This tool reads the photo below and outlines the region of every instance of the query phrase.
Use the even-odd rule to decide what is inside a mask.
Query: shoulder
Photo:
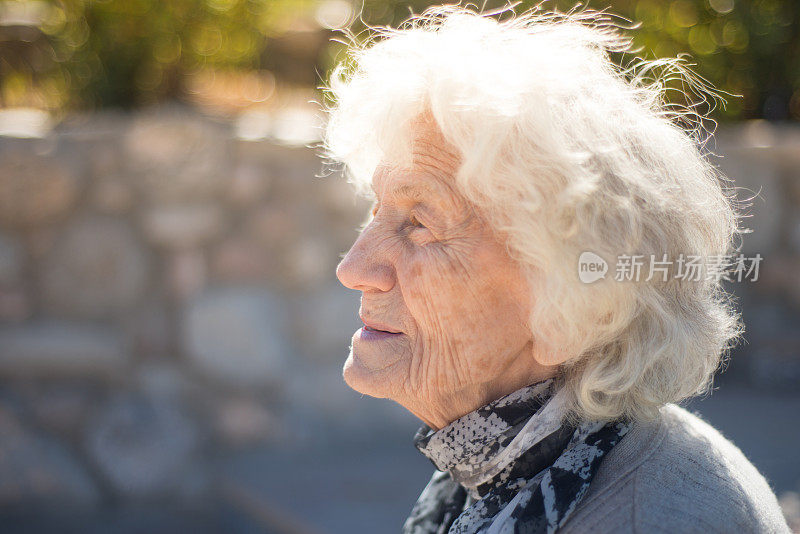
[[[637,522],[644,529],[655,530],[676,521],[690,521],[698,531],[777,532],[788,530],[776,498],[766,480],[738,448],[718,431],[699,417],[675,405],[667,405],[662,411],[660,424],[664,426],[663,441],[640,465],[635,476]]]
[[[738,448],[697,415],[675,405],[665,405],[656,421],[637,424],[609,454],[601,466],[586,496],[573,517],[575,524],[595,525],[594,531],[663,532],[789,532],[776,498],[765,479]]]

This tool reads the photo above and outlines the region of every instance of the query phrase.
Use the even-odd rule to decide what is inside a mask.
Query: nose
[[[389,292],[394,285],[394,269],[390,262],[381,251],[381,241],[369,225],[360,235],[337,267],[336,272],[337,277],[342,284],[348,288],[365,292]]]

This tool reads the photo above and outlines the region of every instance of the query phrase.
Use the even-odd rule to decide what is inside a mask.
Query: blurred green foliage
[[[725,119],[767,118],[771,120],[800,119],[800,0],[590,0],[582,3],[595,10],[605,9],[630,21],[641,23],[641,27],[631,32],[636,46],[641,48],[639,55],[648,59],[688,54],[694,70],[721,90],[741,97],[726,97],[727,106],[715,110],[714,117]],[[411,9],[416,14],[435,2],[416,0],[365,0],[362,19],[369,24],[396,24],[406,19]],[[541,5],[546,9],[556,8],[563,12],[573,9],[578,0],[554,0]],[[496,0],[472,1],[489,9],[503,8],[508,2]],[[514,10],[518,12],[540,4],[540,0],[522,0]]]
[[[332,0],[106,0],[0,1],[0,106],[35,105],[52,109],[67,109],[120,106],[129,107],[162,100],[186,98],[186,77],[206,69],[240,72],[268,68],[281,80],[286,71],[303,69],[317,77],[334,63],[342,45],[328,40],[336,34],[314,22],[321,5]],[[718,118],[734,119],[757,118],[800,120],[800,2],[794,0],[607,0],[601,4],[592,0],[588,7],[608,10],[642,25],[632,34],[644,57],[650,58],[689,53],[698,73],[719,88],[742,98],[728,98],[727,107],[714,112]],[[357,3],[362,15],[353,25],[354,32],[367,25],[397,24],[435,2],[416,0],[365,0]],[[298,47],[322,34],[320,53],[292,58],[291,49]],[[554,0],[543,5],[566,11],[574,6],[575,1]],[[485,7],[492,10],[506,4],[499,0],[486,0]],[[293,31],[300,36],[279,46],[282,36]],[[515,10],[528,9],[539,2],[524,0]],[[279,61],[287,53],[291,61]]]
[[[13,22],[35,23],[42,35],[32,34],[34,41],[21,52],[29,58],[3,53],[6,47],[0,44],[0,95],[5,106],[24,99],[32,87],[43,88],[41,99],[45,107],[129,107],[167,98],[179,98],[185,93],[184,76],[208,67],[238,70],[259,69],[270,37],[282,31],[298,12],[307,11],[317,3],[313,0],[112,0],[0,1],[0,12]],[[29,28],[19,28],[31,35]],[[0,43],[12,40],[6,37]]]

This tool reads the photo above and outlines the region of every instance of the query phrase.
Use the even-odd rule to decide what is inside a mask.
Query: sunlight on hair
[[[396,28],[371,27],[360,36],[344,31],[349,56],[334,69],[325,91],[330,99],[323,149],[329,161],[344,163],[349,181],[366,196],[376,167],[386,162],[408,164],[411,123],[420,115],[431,114],[446,139],[461,155],[461,166],[454,179],[461,191],[505,237],[511,255],[525,266],[532,286],[532,338],[551,354],[568,356],[562,375],[573,415],[592,418],[652,417],[662,403],[679,401],[706,390],[722,359],[741,333],[739,318],[718,280],[580,283],[574,268],[582,251],[590,250],[607,259],[623,254],[696,254],[709,256],[729,254],[740,231],[734,187],[708,160],[705,145],[715,125],[703,114],[724,103],[723,94],[693,72],[685,58],[647,60],[638,58],[627,33],[637,25],[603,11],[577,8],[566,13],[547,12],[540,8],[514,14],[513,7],[481,14],[474,6],[433,6]],[[667,98],[669,91],[680,91],[683,99]]]

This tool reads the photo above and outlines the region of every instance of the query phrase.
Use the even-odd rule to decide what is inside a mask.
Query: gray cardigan
[[[696,416],[675,405],[665,405],[654,422],[637,423],[618,445],[611,450],[601,465],[588,491],[572,515],[558,532],[565,534],[606,533],[788,533],[789,529],[783,516],[776,498],[765,479],[736,446],[722,436],[719,432]]]

